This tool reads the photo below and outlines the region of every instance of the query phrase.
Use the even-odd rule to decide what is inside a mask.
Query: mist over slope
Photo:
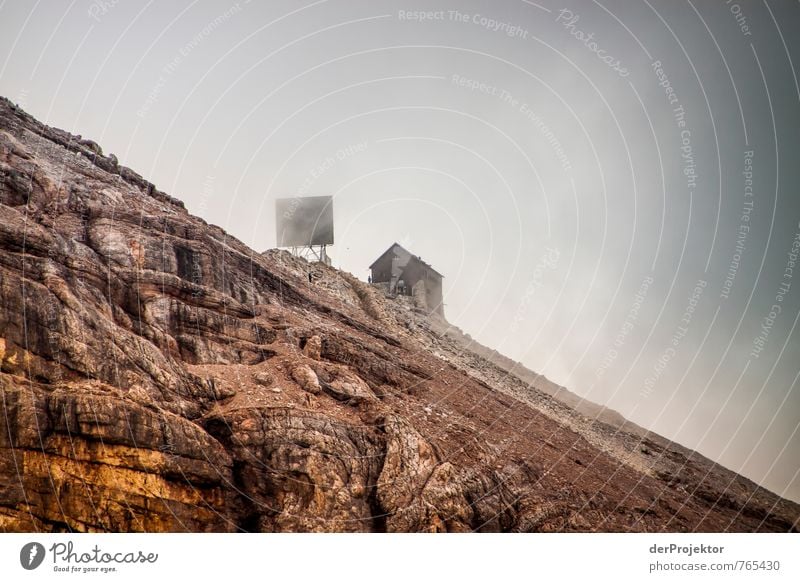
[[[474,342],[444,321],[418,313],[407,300],[393,299],[346,273],[278,251],[257,252],[185,210],[182,204],[109,156],[96,143],[41,124],[3,98],[0,113],[0,531],[796,531],[800,508],[698,455],[569,396],[532,372],[521,369]]]

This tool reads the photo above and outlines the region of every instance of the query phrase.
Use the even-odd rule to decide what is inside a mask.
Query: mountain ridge
[[[44,125],[3,98],[0,107],[0,462],[0,531],[796,531],[800,507],[661,437],[593,420],[468,348],[469,341],[445,322],[423,316],[407,300],[391,298],[349,274],[278,251],[256,252],[222,230],[187,212],[183,204],[104,153],[96,143]]]

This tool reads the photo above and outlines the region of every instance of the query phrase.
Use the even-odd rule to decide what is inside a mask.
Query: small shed
[[[416,305],[430,314],[435,313],[443,317],[443,308],[442,275],[418,256],[414,255],[397,243],[394,243],[370,265],[372,283],[385,285],[390,294],[414,296]]]

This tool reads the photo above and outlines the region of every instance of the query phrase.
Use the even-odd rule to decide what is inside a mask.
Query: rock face
[[[463,346],[405,304],[388,302],[378,290],[322,264],[309,285],[307,263],[281,252],[256,253],[218,228],[188,214],[181,204],[108,156],[94,142],[42,125],[4,99],[0,104],[0,531],[787,531],[797,528],[799,507],[655,435],[625,432],[591,420],[474,353],[466,357]]]

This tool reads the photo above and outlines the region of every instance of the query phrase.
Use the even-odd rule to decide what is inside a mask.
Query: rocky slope
[[[639,429],[598,421],[550,394],[528,371],[514,369],[440,320],[430,320],[347,274],[275,251],[259,254],[198,217],[89,141],[41,124],[5,100],[0,102],[0,531],[787,531],[797,529],[800,508],[693,453]]]

